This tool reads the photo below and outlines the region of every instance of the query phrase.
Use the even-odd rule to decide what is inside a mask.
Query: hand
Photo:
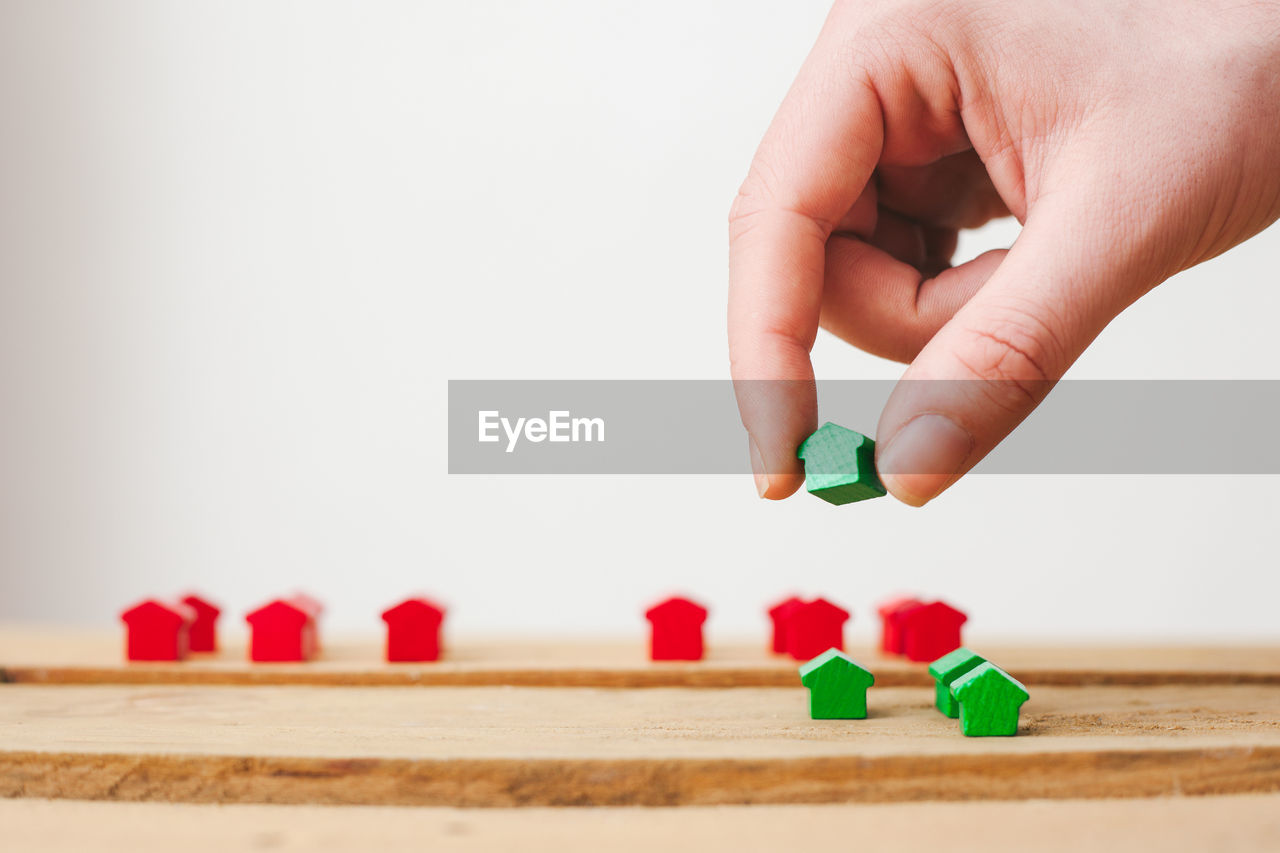
[[[1209,0],[899,0],[842,2],[836,5],[761,145],[730,214],[730,359],[759,489],[764,498],[785,498],[804,482],[795,448],[817,425],[810,351],[819,325],[868,352],[910,363],[903,380],[974,380],[899,383],[878,422],[877,463],[889,492],[906,503],[922,506],[973,466],[1021,422],[1113,317],[1162,280],[1237,245],[1280,217],[1280,2]],[[1024,227],[1014,246],[951,268],[958,231],[1012,213]]]

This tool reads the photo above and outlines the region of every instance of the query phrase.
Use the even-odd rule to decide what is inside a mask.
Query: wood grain
[[[945,833],[948,853],[995,853],[1033,849],[1040,853],[1087,850],[1234,851],[1280,850],[1280,794],[1228,797],[1132,799],[1128,800],[929,803],[873,805],[567,809],[470,810],[425,808],[279,806],[77,802],[36,800],[0,802],[0,817],[6,849],[66,853],[109,851],[220,853],[227,850],[336,851],[507,853],[514,850],[554,850],[563,853],[650,853],[654,850],[732,850],[738,853],[771,853],[797,849],[797,837],[810,849],[840,851],[855,846],[866,850],[938,851],[938,833]]]
[[[366,690],[341,687],[17,686],[0,687],[0,796],[237,803],[493,806],[594,805],[683,805],[1158,796],[1280,791],[1280,688],[1268,686],[1040,688],[1025,707],[1022,735],[1011,739],[960,738],[955,723],[936,712],[928,688],[872,688],[866,721],[813,721],[806,718],[804,689],[743,688],[719,691],[686,689],[464,688]]]
[[[464,640],[447,645],[444,660],[429,664],[389,664],[383,661],[381,646],[367,639],[327,638],[320,659],[303,664],[249,664],[242,643],[234,641],[216,655],[197,656],[179,664],[124,662],[121,633],[0,626],[0,682],[27,684],[154,684],[366,686],[553,686],[613,688],[701,687],[790,687],[796,683],[796,662],[767,654],[762,645],[738,643],[711,643],[706,661],[694,663],[649,663],[643,642],[602,641],[590,639],[530,642],[527,638]],[[1036,646],[975,642],[973,647],[1030,686],[1280,684],[1280,647]],[[877,684],[884,687],[930,685],[925,665],[882,656],[870,648],[850,647],[851,655],[874,672]]]

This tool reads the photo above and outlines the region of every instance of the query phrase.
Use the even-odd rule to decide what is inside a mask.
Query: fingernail
[[[893,435],[877,456],[877,466],[880,476],[891,493],[910,505],[921,506],[941,493],[961,470],[972,452],[974,444],[970,434],[945,415],[928,413],[915,416]]]
[[[753,438],[749,437],[749,452],[755,483],[759,497],[764,498],[770,487],[770,481],[760,452]]]

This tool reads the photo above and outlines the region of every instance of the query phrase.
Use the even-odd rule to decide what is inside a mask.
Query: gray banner
[[[745,434],[739,418],[733,386],[728,380],[452,380],[448,386],[449,474],[625,475],[630,474],[689,475],[750,473]],[[1069,380],[1060,382],[1024,424],[974,470],[986,474],[1280,474],[1280,381],[1111,381]],[[829,421],[872,435],[894,381],[824,381],[816,383],[820,423]],[[946,393],[972,394],[977,383],[947,383]]]

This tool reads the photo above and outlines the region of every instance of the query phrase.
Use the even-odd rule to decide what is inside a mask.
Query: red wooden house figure
[[[768,610],[768,615],[772,623],[772,636],[771,651],[777,654],[787,653],[786,623],[798,608],[803,605],[803,601],[797,597],[791,596],[777,604]]]
[[[197,616],[192,609],[181,603],[147,599],[124,611],[120,616],[126,627],[126,658],[131,661],[177,661],[186,657],[189,649],[189,629]]]
[[[843,650],[843,626],[850,617],[849,612],[822,598],[818,598],[796,607],[786,621],[785,632],[788,652],[795,660],[810,660],[831,648]]]
[[[380,616],[387,625],[386,659],[391,662],[407,662],[434,661],[439,659],[441,649],[440,632],[445,613],[444,609],[425,598],[416,597],[407,599],[383,612]]]
[[[195,594],[188,594],[182,598],[182,603],[188,606],[195,614],[195,619],[189,628],[189,651],[194,652],[213,652],[217,650],[216,623],[221,611],[216,605]]]
[[[648,609],[645,614],[652,626],[650,652],[651,659],[656,661],[667,660],[701,660],[704,653],[704,647],[702,626],[708,615],[707,609],[685,598],[672,597]]]
[[[902,639],[902,653],[911,661],[931,662],[938,659],[961,646],[961,627],[967,620],[967,615],[940,600],[899,610],[897,618],[901,621]]]
[[[879,605],[877,611],[882,621],[882,628],[880,648],[882,653],[891,654],[903,654],[903,648],[901,612],[908,608],[920,605],[924,603],[917,598],[904,596],[891,599]]]
[[[246,620],[251,628],[249,656],[252,661],[261,662],[302,661],[311,659],[318,649],[316,619],[317,613],[313,600],[306,597],[294,597],[286,599],[277,599],[248,614]]]

